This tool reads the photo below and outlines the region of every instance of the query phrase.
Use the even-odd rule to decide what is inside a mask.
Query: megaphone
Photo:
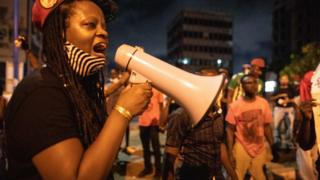
[[[149,81],[154,87],[172,98],[187,111],[194,124],[197,124],[203,117],[211,106],[216,100],[222,88],[224,77],[223,75],[209,77],[196,75],[182,70],[163,61],[144,52],[143,48],[130,46],[123,43],[117,50],[115,56],[115,62],[120,66],[132,72],[133,79],[144,82]]]

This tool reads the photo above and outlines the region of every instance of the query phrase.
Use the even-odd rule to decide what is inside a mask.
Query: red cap
[[[47,17],[53,9],[54,10],[60,4],[65,0],[36,0],[33,6],[32,11],[32,21],[37,28],[40,29],[41,29]]]
[[[250,68],[252,66],[249,64],[244,64],[243,63],[242,68]]]
[[[52,11],[61,4],[64,0],[35,0],[35,2],[32,9],[32,21],[34,24],[38,29],[42,29],[43,26],[47,17],[50,13]],[[105,17],[108,22],[112,21],[117,13],[118,9],[116,3],[111,0],[93,0],[102,10],[105,16]]]
[[[261,68],[264,68],[265,67],[265,63],[264,59],[260,58],[254,58],[251,60],[251,64],[253,67],[253,65],[257,66]]]

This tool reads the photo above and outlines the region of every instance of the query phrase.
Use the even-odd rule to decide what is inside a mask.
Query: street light
[[[217,66],[220,67],[221,67],[222,61],[223,60],[219,58],[218,60],[217,58]]]
[[[189,61],[191,61],[187,58],[184,58],[181,60],[182,64],[186,65],[190,63]]]

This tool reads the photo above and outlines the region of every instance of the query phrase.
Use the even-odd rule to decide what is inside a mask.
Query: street
[[[138,123],[136,119],[134,119],[130,124],[130,132],[129,147],[130,155],[128,152],[128,154],[123,151],[125,146],[125,137],[123,140],[117,161],[115,169],[114,178],[117,180],[129,180],[133,179],[137,180],[148,179],[153,179],[153,177],[154,171],[152,174],[148,175],[143,178],[138,178],[137,175],[138,175],[140,171],[142,171],[144,167],[143,162],[143,154],[141,142],[139,136],[139,127]],[[161,133],[159,133],[161,148],[161,152],[163,152],[163,146],[165,143],[165,134]],[[152,156],[152,161],[154,161],[153,157]]]

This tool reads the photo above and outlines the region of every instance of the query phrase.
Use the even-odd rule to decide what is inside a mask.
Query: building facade
[[[0,4],[0,62],[0,86],[3,87],[5,95],[8,94],[10,95],[17,84],[31,68],[28,68],[26,61],[25,53],[20,49],[15,49],[14,40],[14,33],[15,27],[17,30],[17,35],[24,35],[28,37],[29,44],[31,44],[30,48],[36,53],[39,52],[41,34],[36,32],[32,26],[31,17],[31,11],[33,0],[26,0],[22,1],[20,0],[14,1],[18,3],[16,5],[13,0],[11,1],[1,1]],[[14,62],[14,58],[17,58],[18,62],[18,66],[15,67]],[[14,77],[14,72],[18,72],[18,78]],[[13,18],[18,17],[16,25]]]
[[[290,54],[294,53],[298,53],[301,51],[301,47],[309,43],[314,42],[320,42],[320,20],[319,22],[320,12],[319,10],[320,6],[320,1],[316,0],[273,0],[273,30],[272,34],[273,40],[272,63],[273,69],[277,72],[290,62]]]
[[[231,15],[222,12],[206,11],[200,11],[187,9],[181,11],[173,20],[169,25],[167,29],[167,53],[169,61],[173,64],[188,71],[193,72],[201,68],[213,68],[226,67],[230,69],[232,68],[233,41],[232,28],[233,24]]]

